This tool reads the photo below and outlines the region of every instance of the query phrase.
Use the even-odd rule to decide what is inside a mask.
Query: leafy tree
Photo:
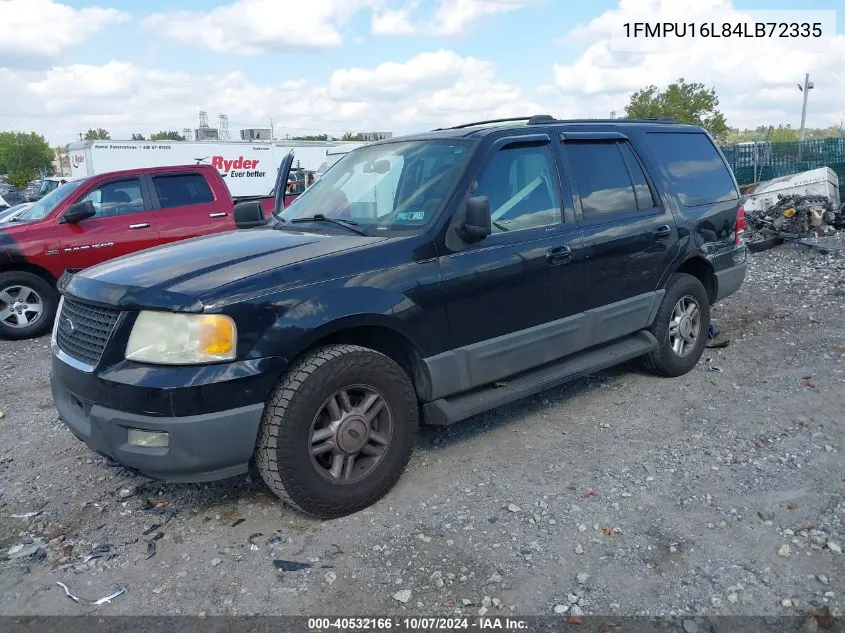
[[[354,134],[350,132],[346,132],[343,136],[341,140],[346,141],[362,141],[363,139],[362,134]]]
[[[91,128],[85,133],[84,138],[86,140],[110,140],[110,133],[105,129],[101,128],[95,129]]]
[[[44,137],[34,132],[27,133],[21,132],[0,132],[0,173],[8,173],[10,184],[18,188],[23,188],[42,171],[51,173],[54,154]]]
[[[767,136],[767,140],[774,143],[785,142],[791,142],[799,140],[799,133],[788,125],[780,125],[776,128],[770,125]]]
[[[150,136],[151,141],[171,140],[178,141],[184,141],[185,137],[181,135],[175,130],[171,130],[169,131],[162,131],[155,133]]]
[[[136,141],[141,141],[146,140],[143,134],[137,134],[133,133],[131,137],[131,140]]]
[[[325,141],[329,140],[328,134],[320,134],[318,135],[311,135],[297,136],[291,137],[291,140],[308,141]]]
[[[702,83],[688,83],[681,77],[677,82],[671,84],[662,92],[657,86],[651,85],[634,93],[631,97],[625,111],[628,118],[653,118],[670,117],[681,123],[697,125],[707,129],[718,141],[727,138],[728,128],[724,114],[717,109],[719,100],[713,88],[706,88]]]

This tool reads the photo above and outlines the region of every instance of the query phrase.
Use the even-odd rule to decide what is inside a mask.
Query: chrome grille
[[[97,306],[76,300],[64,297],[56,328],[56,343],[60,350],[76,360],[91,366],[96,366],[100,360],[104,349],[120,314],[119,310]]]

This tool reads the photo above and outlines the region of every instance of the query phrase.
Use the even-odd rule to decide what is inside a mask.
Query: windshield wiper
[[[368,233],[364,230],[358,227],[358,223],[353,220],[341,219],[329,217],[322,213],[317,213],[312,216],[306,217],[299,217],[291,219],[290,222],[293,223],[315,221],[323,221],[333,223],[348,229],[360,235],[368,236]]]

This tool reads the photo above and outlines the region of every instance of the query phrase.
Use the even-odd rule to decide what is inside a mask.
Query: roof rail
[[[536,115],[520,117],[514,117],[493,119],[466,123],[445,128],[439,128],[433,131],[440,131],[446,129],[461,129],[475,126],[499,123],[525,121],[529,124],[539,124],[556,122],[555,118],[550,115],[544,115]]]
[[[461,129],[477,126],[500,123],[524,121],[529,125],[536,125],[562,123],[618,123],[622,122],[645,123],[664,123],[673,124],[678,122],[672,117],[653,117],[636,119],[632,118],[620,118],[608,119],[598,118],[576,119],[557,119],[550,115],[540,114],[531,116],[502,118],[471,122],[443,128],[438,128],[434,131]]]

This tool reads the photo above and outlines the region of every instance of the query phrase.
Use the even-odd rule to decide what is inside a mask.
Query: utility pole
[[[814,88],[814,84],[809,81],[809,73],[806,73],[804,85],[798,84],[799,90],[803,91],[803,104],[801,121],[800,132],[800,141],[805,141],[805,127],[808,96],[809,90]]]

